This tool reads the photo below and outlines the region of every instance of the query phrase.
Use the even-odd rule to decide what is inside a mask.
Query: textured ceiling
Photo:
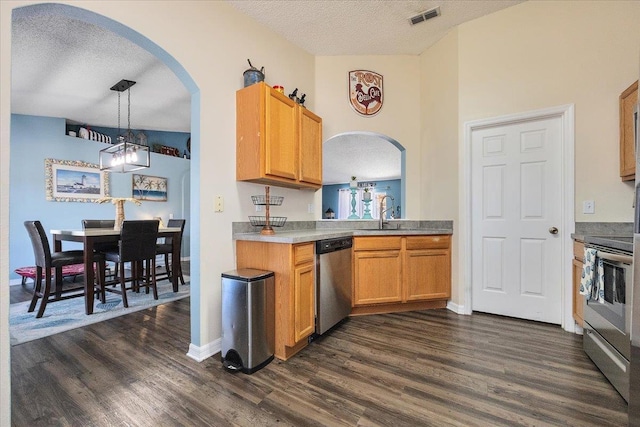
[[[520,3],[525,0],[417,0],[411,1],[389,0],[360,0],[354,1],[314,0],[226,0],[234,7],[279,34],[292,43],[315,55],[419,55],[445,35],[452,28],[462,23]],[[409,25],[409,18],[434,7],[439,7],[442,15],[413,26]]]
[[[14,10],[12,34],[12,68],[11,107],[13,113],[41,116],[60,117],[95,126],[117,127],[117,94],[108,89],[122,78],[138,82],[131,90],[131,128],[190,132],[190,94],[173,73],[161,62],[142,48],[103,28],[63,16],[44,13],[29,13],[32,7]],[[226,0],[232,6],[313,55],[375,55],[420,54],[456,25],[516,4],[522,1],[447,0],[431,1],[373,1]],[[384,139],[369,135],[343,135],[336,141],[329,141],[326,147],[339,146],[341,150],[325,149],[323,177],[328,182],[347,182],[352,174],[361,179],[391,179],[400,177],[399,151]],[[408,24],[409,17],[437,6],[441,7],[441,16],[414,26]],[[126,102],[123,98],[121,126],[126,127]]]
[[[131,89],[131,128],[179,131],[190,132],[190,94],[170,69],[144,49],[113,33],[98,26],[62,16],[42,14],[22,15],[18,13],[14,15],[12,33],[12,113],[66,118],[75,121],[92,125],[117,127],[117,93],[109,89],[122,78],[138,82]],[[122,127],[127,127],[126,96],[122,101]]]
[[[367,132],[355,132],[346,134],[338,135],[324,142],[323,149],[323,184],[332,184],[349,182],[352,176],[356,176],[358,181],[367,181],[399,179],[401,175],[401,154],[398,148],[381,136]]]

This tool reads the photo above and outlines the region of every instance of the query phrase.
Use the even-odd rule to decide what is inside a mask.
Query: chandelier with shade
[[[150,152],[148,146],[135,143],[135,137],[131,129],[131,99],[130,88],[137,82],[123,79],[109,89],[118,92],[118,132],[117,143],[99,152],[99,165],[101,171],[125,173],[150,167]],[[120,118],[121,92],[127,91],[128,104],[127,115],[127,131],[123,136],[121,133]]]

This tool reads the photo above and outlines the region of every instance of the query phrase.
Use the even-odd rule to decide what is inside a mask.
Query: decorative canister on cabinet
[[[252,65],[249,59],[247,61],[249,62],[250,68],[243,72],[244,80],[244,87],[246,87],[262,81],[264,81],[265,76],[264,71],[264,66],[259,70]]]

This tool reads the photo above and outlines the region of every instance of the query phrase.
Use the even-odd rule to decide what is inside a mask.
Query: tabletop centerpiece
[[[116,212],[114,226],[114,230],[120,231],[123,223],[125,219],[124,204],[128,201],[134,203],[138,206],[142,204],[140,200],[129,197],[104,197],[96,200],[96,203],[101,203],[99,204],[110,202],[114,204],[116,208]]]

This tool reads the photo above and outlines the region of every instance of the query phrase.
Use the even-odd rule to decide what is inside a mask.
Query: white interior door
[[[562,317],[562,233],[552,234],[554,228],[559,229],[562,224],[562,121],[558,117],[472,130],[471,155],[471,192],[472,300],[473,310],[557,324],[561,324]]]

